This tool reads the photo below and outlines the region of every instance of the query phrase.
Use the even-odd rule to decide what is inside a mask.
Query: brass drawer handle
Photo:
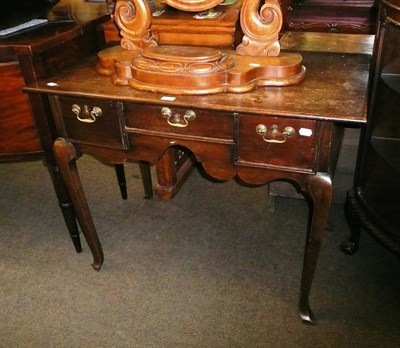
[[[279,131],[278,126],[276,125],[272,125],[269,130],[268,127],[262,124],[258,124],[256,128],[256,132],[261,136],[265,142],[272,143],[282,143],[286,142],[287,138],[292,136],[296,133],[294,128],[289,126],[285,128],[283,132]]]
[[[173,113],[170,108],[166,107],[161,108],[161,113],[163,117],[167,118],[167,123],[171,126],[181,128],[187,127],[189,123],[190,122],[196,119],[196,114],[195,112],[191,110],[187,110],[183,116],[177,113]]]
[[[81,114],[81,107],[77,104],[73,104],[72,107],[72,112],[76,114],[78,120],[85,123],[92,123],[96,121],[96,118],[101,116],[102,114],[102,110],[101,108],[96,106],[91,109],[93,110],[89,110],[89,106],[85,105],[83,107],[82,117]]]

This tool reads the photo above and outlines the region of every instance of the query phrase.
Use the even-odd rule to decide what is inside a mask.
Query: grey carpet
[[[341,205],[333,205],[311,296],[311,304],[317,318],[317,326],[302,325],[297,312],[297,302],[308,210],[305,200],[276,198],[275,212],[268,211],[266,187],[248,188],[231,181],[226,183],[213,183],[204,179],[195,171],[176,198],[171,201],[142,199],[142,188],[136,165],[127,165],[129,199],[123,202],[120,198],[113,170],[86,156],[78,161],[83,183],[105,254],[105,264],[99,273],[90,268],[91,256],[83,240],[84,251],[80,254],[75,253],[59,210],[48,174],[41,162],[4,164],[0,168],[0,347],[340,347],[400,347],[400,259],[381,247],[369,234],[363,234],[361,247],[356,255],[346,256],[337,247],[350,234]]]

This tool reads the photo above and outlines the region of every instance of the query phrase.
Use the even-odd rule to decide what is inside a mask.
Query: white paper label
[[[307,128],[300,128],[299,130],[299,134],[302,136],[310,137],[312,134],[312,130]]]
[[[176,97],[168,96],[165,96],[161,97],[161,100],[166,101],[173,101],[177,98]]]

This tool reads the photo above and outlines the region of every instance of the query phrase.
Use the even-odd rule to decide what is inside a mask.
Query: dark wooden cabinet
[[[358,247],[361,228],[364,227],[386,246],[400,255],[400,129],[400,0],[388,0],[381,3],[380,18],[375,50],[375,63],[371,94],[368,124],[361,140],[357,170],[354,187],[348,194],[346,205],[346,210],[353,233],[349,241],[342,244],[343,250],[348,253],[354,253]]]
[[[10,36],[0,38],[0,162],[23,161],[35,159],[45,159],[68,229],[77,251],[81,250],[78,228],[75,214],[56,165],[54,157],[50,151],[46,153],[43,149],[49,146],[55,139],[50,135],[55,126],[52,121],[44,118],[34,118],[32,107],[28,97],[22,90],[24,86],[43,78],[49,77],[89,54],[97,51],[103,46],[104,36],[101,30],[101,24],[110,19],[106,3],[94,3],[78,0],[61,0],[52,8],[41,14],[42,18],[48,20],[47,24]],[[21,2],[17,7],[23,6]]]
[[[24,86],[42,78],[48,77],[80,59],[86,55],[97,51],[102,47],[103,35],[98,32],[100,24],[110,19],[106,3],[91,3],[79,0],[61,0],[53,8],[40,15],[49,22],[45,25],[17,35],[0,38],[0,162],[38,158],[43,156],[42,146],[39,140],[37,125],[33,117],[28,96],[21,91]]]
[[[375,27],[377,8],[377,0],[282,0],[282,5],[287,7],[285,11],[287,17],[286,24],[286,30],[297,31],[310,31],[325,32],[371,34],[375,33]]]

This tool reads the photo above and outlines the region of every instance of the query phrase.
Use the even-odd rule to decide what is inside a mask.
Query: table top
[[[211,110],[221,110],[241,113],[266,114],[273,116],[292,117],[300,117],[306,119],[315,119],[357,124],[365,123],[367,115],[367,98],[370,62],[370,55],[364,54],[349,54],[333,52],[301,52],[303,59],[303,63],[307,70],[305,78],[299,85],[280,87],[261,87],[254,91],[240,94],[229,93],[195,96],[187,95],[167,96],[156,93],[138,91],[128,86],[118,86],[113,84],[110,77],[101,75],[95,71],[96,57],[90,57],[81,61],[70,69],[65,70],[51,78],[39,81],[25,88],[26,92],[91,98],[127,102],[168,106],[169,105],[201,108]],[[164,99],[171,96],[171,100]]]
[[[341,53],[354,53],[373,54],[373,50],[375,35],[359,34],[347,34],[326,32],[305,32],[287,31],[282,36],[280,40],[280,44],[283,49],[291,50],[314,51],[334,52]]]

